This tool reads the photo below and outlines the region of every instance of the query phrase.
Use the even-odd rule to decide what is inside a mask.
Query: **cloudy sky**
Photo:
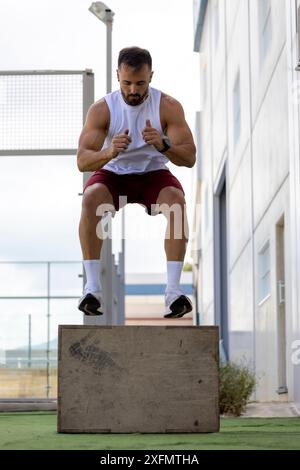
[[[0,260],[80,260],[81,255],[78,237],[78,226],[81,199],[78,195],[82,186],[82,175],[78,172],[74,156],[56,156],[30,157],[1,157],[0,185],[2,195],[0,205],[1,229]],[[88,9],[91,0],[0,0],[0,70],[39,70],[43,69],[74,70],[92,69],[95,74],[95,101],[106,94],[106,34],[105,27]],[[119,88],[115,73],[118,51],[125,46],[137,45],[149,49],[152,55],[154,75],[152,85],[175,97],[183,104],[190,127],[194,131],[194,119],[198,101],[198,56],[193,51],[193,22],[192,1],[166,0],[108,0],[110,8],[115,12],[113,34],[113,89]],[[166,223],[162,215],[150,217],[145,214],[143,208],[137,205],[128,205],[125,210],[127,234],[126,257],[126,272],[149,272],[166,271],[163,241]],[[190,225],[192,221],[192,170],[170,164],[170,168],[182,183],[187,197]],[[117,229],[120,217],[118,213],[115,224]],[[190,258],[187,252],[186,261]]]
[[[1,193],[0,204],[0,261],[23,261],[82,260],[78,236],[78,225],[81,205],[82,175],[77,169],[75,156],[27,156],[23,157],[1,157],[0,182]],[[106,94],[106,27],[88,11],[91,0],[0,0],[0,70],[77,70],[92,69],[95,74],[95,101]],[[152,55],[154,75],[152,85],[177,98],[183,105],[189,125],[194,132],[195,113],[198,108],[198,55],[193,52],[193,25],[192,0],[106,0],[115,15],[113,34],[113,89],[119,88],[115,72],[119,50],[124,47],[135,45],[149,49]],[[126,272],[166,272],[166,263],[163,245],[166,222],[163,216],[150,217],[146,215],[143,208],[137,205],[127,205],[125,209],[126,229]],[[0,316],[0,364],[2,351],[27,342],[29,314],[32,318],[32,341],[36,344],[45,343],[46,335],[47,300],[1,300],[0,304],[1,311],[7,313]],[[69,265],[53,265],[51,269],[51,295],[74,295],[74,299],[62,301],[51,300],[51,339],[57,335],[57,323],[82,323],[82,318],[76,307],[78,295],[83,281],[78,276],[82,263]],[[0,264],[0,296],[45,295],[47,286],[46,265],[6,265]],[[190,224],[192,223],[192,190],[193,172],[189,168],[176,167],[170,163],[170,168],[182,183],[186,194]],[[21,136],[13,125],[9,128],[5,105],[6,90],[0,92],[0,117],[2,138],[6,138],[9,130],[13,142],[20,142]],[[114,231],[118,232],[121,218],[118,213],[114,220]],[[22,119],[21,109],[17,109],[15,115]],[[17,327],[11,329],[12,321]],[[186,261],[190,258],[187,252]]]

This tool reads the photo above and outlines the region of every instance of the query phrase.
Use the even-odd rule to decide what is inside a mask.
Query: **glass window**
[[[270,45],[272,37],[271,13],[271,0],[258,0],[259,29],[259,33],[260,63],[262,65],[268,52]]]
[[[267,297],[270,293],[270,245],[269,240],[259,253],[259,266],[258,264],[259,272],[259,296],[258,301],[260,302]]]

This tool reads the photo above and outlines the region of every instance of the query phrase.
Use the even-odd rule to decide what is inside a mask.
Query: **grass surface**
[[[203,434],[57,434],[56,429],[56,412],[12,412],[10,413],[0,413],[0,450],[7,450],[25,449],[44,450],[49,449],[94,450],[141,449],[145,450],[152,449],[166,450],[231,449],[300,449],[300,418],[232,418],[221,419],[221,429],[219,433]]]

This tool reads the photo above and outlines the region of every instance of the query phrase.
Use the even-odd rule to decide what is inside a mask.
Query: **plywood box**
[[[218,355],[219,336],[217,327],[174,326],[81,326],[61,325],[59,330],[58,395],[58,432],[75,433],[132,433],[217,432],[219,428]]]

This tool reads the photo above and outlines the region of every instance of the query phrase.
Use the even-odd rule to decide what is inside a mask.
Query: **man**
[[[193,167],[195,160],[195,147],[191,132],[185,120],[183,108],[178,101],[164,93],[149,86],[153,75],[151,55],[148,51],[137,47],[124,48],[119,52],[117,75],[120,85],[120,89],[109,94],[92,105],[88,112],[86,121],[80,137],[77,158],[79,171],[95,171],[86,183],[84,189],[79,233],[87,282],[83,294],[77,307],[87,315],[99,315],[103,314],[100,278],[102,240],[96,229],[99,222],[99,207],[110,204],[115,210],[119,210],[119,199],[126,197],[128,203],[138,203],[144,206],[149,216],[161,213],[167,217],[168,222],[165,243],[165,249],[167,260],[167,285],[165,293],[165,318],[178,318],[192,310],[191,302],[183,293],[179,286],[188,237],[186,233],[187,224],[184,191],[179,181],[169,170],[165,164],[170,161],[179,166]]]

